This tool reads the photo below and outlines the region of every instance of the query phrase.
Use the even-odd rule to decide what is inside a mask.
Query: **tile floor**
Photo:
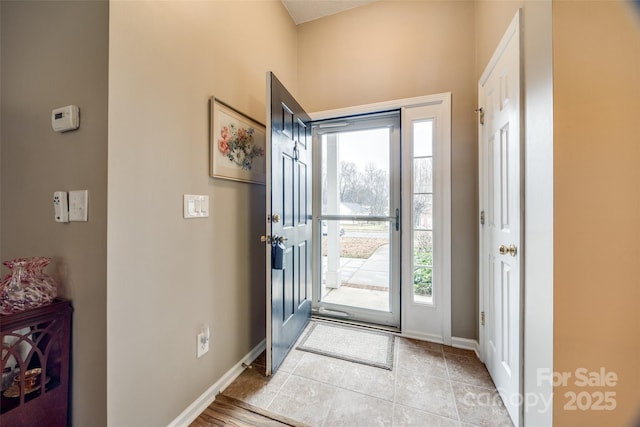
[[[263,409],[318,427],[423,426],[513,426],[486,369],[473,352],[440,345],[397,337],[395,347],[394,369],[390,371],[293,349],[276,374],[268,378],[264,376],[264,353],[257,358],[250,369],[245,370],[223,393]]]

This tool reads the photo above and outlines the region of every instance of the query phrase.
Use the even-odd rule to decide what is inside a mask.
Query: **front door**
[[[519,15],[516,15],[480,80],[478,97],[480,105],[480,189],[481,229],[480,234],[481,314],[481,343],[483,359],[515,425],[521,425],[522,413],[520,404],[521,388],[522,311],[521,296],[521,173],[520,169],[521,141],[520,117],[521,113],[520,82]]]
[[[267,268],[267,375],[274,373],[278,368],[310,319],[311,313],[312,285],[311,262],[312,251],[311,190],[311,133],[309,117],[292,96],[270,71],[267,76],[267,121],[267,177],[266,181],[267,225],[266,250]]]

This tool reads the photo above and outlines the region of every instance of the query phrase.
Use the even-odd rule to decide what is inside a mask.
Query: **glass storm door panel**
[[[321,315],[399,327],[400,311],[400,254],[400,145],[399,134],[400,112],[389,113],[352,117],[314,123],[314,142],[319,159],[317,163],[319,187],[315,219],[318,265],[314,291],[314,304]]]

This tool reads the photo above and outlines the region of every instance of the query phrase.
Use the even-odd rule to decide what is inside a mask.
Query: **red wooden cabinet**
[[[72,310],[70,300],[56,299],[52,304],[42,307],[10,315],[0,315],[0,327],[2,347],[2,357],[1,366],[4,380],[9,380],[8,376],[16,376],[11,384],[0,392],[0,425],[16,427],[29,426],[68,426],[68,406],[70,370],[69,366]],[[35,374],[35,382],[29,380],[29,373]]]

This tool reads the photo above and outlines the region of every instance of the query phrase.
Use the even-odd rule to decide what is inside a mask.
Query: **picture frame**
[[[266,180],[266,130],[264,125],[232,107],[212,95],[210,99],[210,177],[264,185]]]

